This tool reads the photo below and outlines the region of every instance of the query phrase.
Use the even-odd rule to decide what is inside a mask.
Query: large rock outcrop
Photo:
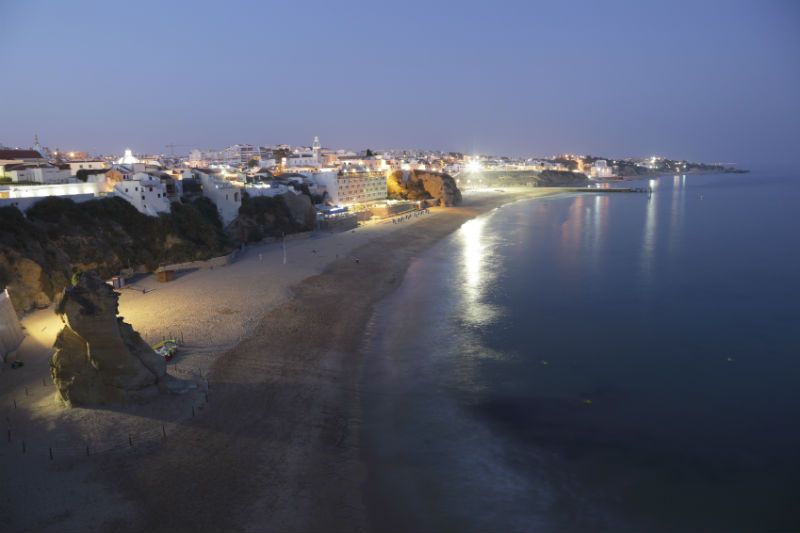
[[[32,260],[10,251],[6,253],[0,253],[0,291],[4,286],[9,289],[9,293],[14,309],[24,312],[39,308],[44,308],[50,305],[51,301],[50,294],[52,290],[50,281],[39,264]]]
[[[266,237],[279,237],[293,233],[314,229],[316,215],[309,197],[304,194],[298,195],[292,192],[288,192],[274,197],[262,196],[244,196],[239,211],[239,215],[236,219],[228,228],[231,239],[245,243],[259,241]]]
[[[459,205],[462,200],[461,193],[457,186],[454,178],[444,173],[414,170],[409,172],[399,171],[392,172],[388,177],[387,186],[389,197],[401,199],[416,200],[432,199],[437,200],[441,206],[452,206]]]
[[[95,274],[83,274],[76,286],[65,289],[56,310],[66,324],[55,340],[55,351],[50,360],[51,374],[60,397],[67,405],[87,405],[136,402],[145,400],[167,390],[166,362],[118,315],[118,294]]]
[[[313,228],[316,222],[316,211],[311,201],[310,197],[304,194],[297,194],[289,192],[282,195],[284,201],[296,223],[304,227]]]

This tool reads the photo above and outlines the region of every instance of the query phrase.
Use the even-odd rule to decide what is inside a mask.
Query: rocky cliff
[[[449,174],[414,170],[412,171],[394,171],[386,178],[389,198],[415,200],[423,200],[430,199],[437,200],[441,206],[455,206],[461,203],[462,197],[454,179]]]
[[[547,187],[585,187],[591,182],[585,174],[576,172],[548,170],[542,171],[510,171],[485,170],[468,175],[473,182],[488,187],[505,187],[524,186]]]
[[[152,350],[123,318],[118,316],[118,295],[96,274],[83,274],[76,286],[65,289],[56,310],[66,324],[55,340],[55,351],[50,360],[51,374],[60,398],[68,405],[91,405],[113,403],[123,403],[148,399],[167,389],[166,363],[164,359]]]
[[[304,228],[313,229],[316,223],[316,211],[311,201],[310,196],[303,194],[297,194],[290,192],[282,195],[284,202],[288,208],[296,224]]]
[[[279,237],[286,234],[312,230],[315,226],[316,214],[309,196],[303,194],[297,195],[291,191],[282,195],[271,197],[260,196],[256,197],[244,196],[238,216],[228,229],[231,239],[241,242],[256,242],[266,237]]]
[[[539,173],[535,181],[538,186],[545,187],[586,187],[591,181],[585,174],[576,172],[550,170],[546,170]]]
[[[14,308],[20,313],[50,304],[53,298],[66,286],[74,268],[84,271],[95,270],[105,279],[127,268],[140,271],[153,270],[161,264],[207,258],[226,253],[231,247],[225,239],[214,204],[203,198],[191,202],[173,204],[171,213],[156,217],[148,217],[120,198],[105,198],[77,204],[67,199],[52,197],[41,200],[24,215],[14,207],[0,207],[0,289],[7,286]]]

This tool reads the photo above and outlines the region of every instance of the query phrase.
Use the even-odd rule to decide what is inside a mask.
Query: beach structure
[[[11,352],[15,351],[21,343],[24,337],[23,331],[6,289],[0,292],[0,356],[4,359]]]

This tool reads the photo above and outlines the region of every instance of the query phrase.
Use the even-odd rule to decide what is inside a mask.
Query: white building
[[[18,183],[22,182],[46,184],[65,183],[70,182],[73,174],[69,169],[62,169],[48,164],[40,165],[18,164],[11,164],[3,166],[3,177],[7,177],[13,182]]]
[[[107,162],[103,161],[70,161],[69,163],[70,171],[72,175],[76,175],[78,170],[102,170],[108,168]]]
[[[327,192],[330,202],[336,205],[350,205],[385,200],[388,194],[386,175],[377,173],[334,171],[323,171],[308,174],[310,178]]]
[[[319,138],[315,136],[313,140],[311,150],[305,149],[297,150],[282,159],[282,166],[285,168],[319,168],[321,165],[321,144]]]
[[[291,191],[292,189],[283,184],[272,182],[274,183],[264,183],[248,184],[244,186],[244,190],[248,193],[249,196],[254,197],[262,196],[273,197],[281,195]]]
[[[124,199],[133,205],[139,212],[151,216],[158,216],[159,213],[170,213],[170,203],[167,197],[167,191],[160,179],[142,172],[138,172],[128,179],[124,179],[115,183],[111,193]]]
[[[284,168],[308,168],[319,167],[319,159],[317,155],[312,152],[308,152],[298,151],[283,158],[282,164]]]
[[[248,144],[237,144],[226,148],[223,152],[223,159],[225,163],[233,166],[246,165],[251,159],[260,159],[260,151],[258,148]]]
[[[204,150],[194,149],[190,151],[188,158],[188,166],[194,168],[206,168],[212,164],[222,162],[225,160],[225,152],[218,150]]]
[[[20,185],[0,186],[0,206],[13,206],[24,212],[41,199],[51,196],[57,196],[70,199],[76,202],[81,202],[93,199],[102,191],[103,185],[99,183],[86,183],[79,182],[75,183],[40,185]]]
[[[224,225],[230,224],[238,215],[242,197],[242,188],[237,186],[230,182],[215,175],[196,170],[191,172],[189,171],[184,172],[184,178],[195,177],[199,179],[203,188],[203,195],[211,200],[216,206]]]
[[[134,156],[131,149],[126,149],[123,156],[117,160],[117,164],[129,166],[142,162],[138,158]]]
[[[42,155],[42,154],[35,150],[12,149],[0,148],[0,175],[2,175],[4,165],[19,164],[25,163],[29,164],[38,165],[48,164],[48,162]]]
[[[612,168],[608,166],[606,160],[596,160],[590,169],[590,176],[598,178],[608,178],[613,176]]]

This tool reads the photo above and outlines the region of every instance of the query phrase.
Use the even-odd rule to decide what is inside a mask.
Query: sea
[[[366,467],[364,490],[370,523],[375,531],[498,532],[735,532],[800,531],[800,175],[754,172],[743,174],[665,176],[617,186],[649,188],[653,193],[582,193],[519,201],[475,218],[412,262],[399,288],[377,306],[365,336],[362,381],[361,455]]]

